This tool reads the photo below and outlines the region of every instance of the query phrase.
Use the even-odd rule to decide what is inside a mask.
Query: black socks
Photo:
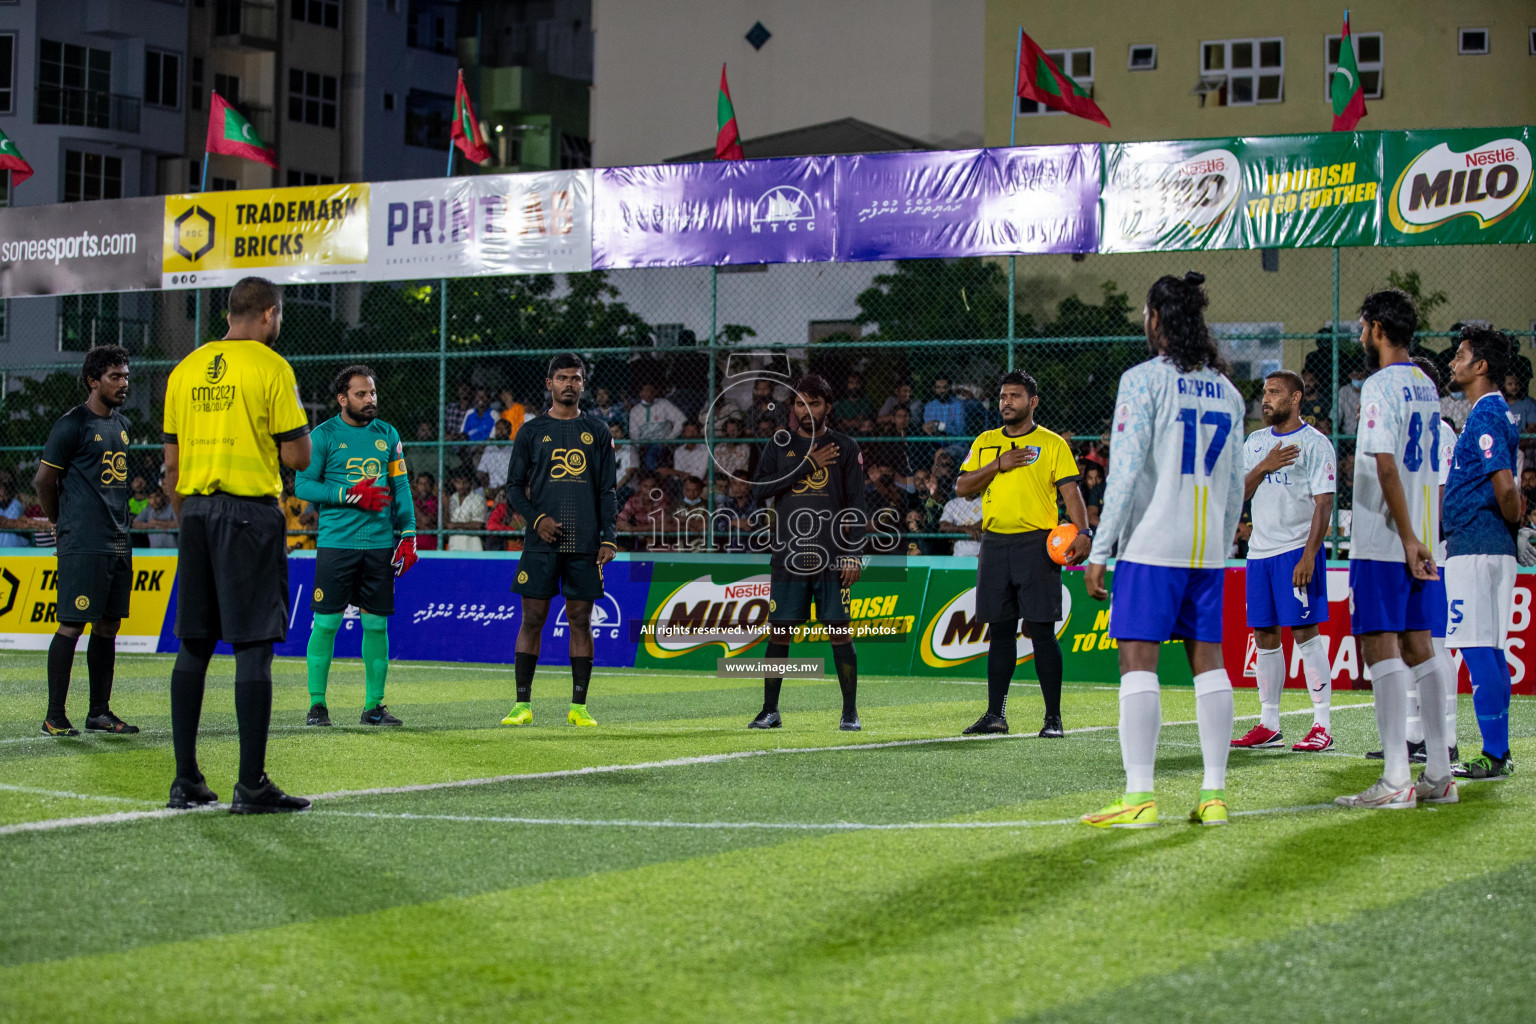
[[[235,645],[235,704],[239,735],[239,783],[253,789],[259,786],[265,773],[264,764],[270,723],[273,689],[271,674],[273,647],[271,642]]]
[[[991,623],[991,636],[987,660],[988,714],[1002,717],[1006,717],[1006,702],[1017,658],[1016,625],[1011,622]],[[1057,657],[1059,666],[1059,651]]]
[[[593,667],[593,657],[581,657],[571,656],[571,664],[573,684],[572,693],[572,703],[578,705],[585,705]]]
[[[1028,622],[1027,625],[1033,641],[1035,664],[1047,717],[1060,717],[1060,703],[1063,673],[1063,660],[1053,623]]]
[[[779,699],[782,686],[782,677],[765,677],[764,684],[764,697],[763,712],[778,712]],[[766,648],[765,658],[769,660],[781,660],[788,657],[789,645],[785,643],[775,643],[771,639]]]
[[[173,744],[177,777],[195,781],[201,778],[196,755],[197,735],[204,693],[207,668],[217,641],[207,639],[183,639],[171,676],[171,715]]]
[[[842,696],[842,709],[844,718],[856,716],[857,702],[857,658],[853,643],[832,646],[832,650],[834,663]]]
[[[115,667],[115,636],[98,635],[93,629],[87,648],[87,662],[89,681],[89,706],[88,717],[104,714],[109,710]]]
[[[515,665],[516,697],[516,703],[529,703],[531,699],[531,691],[533,679],[539,656],[535,653],[516,652],[514,661]]]
[[[62,720],[65,716],[66,700],[70,683],[77,638],[55,633],[48,649],[47,666],[48,699],[47,718],[53,721]]]

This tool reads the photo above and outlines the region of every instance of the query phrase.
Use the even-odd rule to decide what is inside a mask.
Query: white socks
[[[1458,687],[1458,672],[1454,661],[1447,650],[1444,638],[1431,638],[1435,654],[1435,659],[1441,663],[1442,676],[1446,689],[1446,704],[1445,717],[1447,742],[1453,746],[1457,745],[1458,717],[1457,691]]]
[[[1419,743],[1424,741],[1424,734],[1421,710],[1421,700],[1416,673],[1411,679],[1406,696],[1407,700],[1406,713],[1406,741],[1410,743]]]
[[[1225,789],[1226,772],[1234,714],[1234,703],[1231,683],[1224,668],[1195,675],[1194,680],[1197,724],[1204,765],[1203,790]],[[1274,700],[1278,707],[1278,689]]]
[[[1119,695],[1120,710],[1119,733],[1123,764],[1127,778],[1126,793],[1152,793],[1157,743],[1161,722],[1159,686],[1157,673],[1148,671],[1134,671],[1122,674]],[[1231,719],[1229,711],[1227,730],[1221,737],[1224,747],[1230,735]]]
[[[1409,766],[1406,743],[1408,691],[1412,677],[1407,665],[1401,658],[1384,659],[1371,666],[1375,714],[1384,760],[1383,776],[1392,786],[1406,786],[1410,780]]]
[[[1281,695],[1284,687],[1286,670],[1283,648],[1278,647],[1271,649],[1258,648],[1256,664],[1257,685],[1261,703],[1260,725],[1278,732],[1281,725],[1280,717]]]
[[[1445,717],[1445,683],[1439,659],[1433,656],[1411,670],[1420,698],[1422,729],[1426,751],[1425,775],[1432,780],[1442,780],[1449,777],[1450,773]]]
[[[1320,634],[1307,641],[1297,645],[1297,651],[1301,655],[1304,677],[1312,704],[1315,724],[1331,731],[1331,668],[1328,662],[1326,639]]]

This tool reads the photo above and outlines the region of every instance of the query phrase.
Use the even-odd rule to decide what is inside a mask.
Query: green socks
[[[343,613],[316,613],[306,653],[307,679],[311,704],[324,704],[330,666],[333,657],[335,638],[343,620]]]
[[[361,653],[365,675],[365,711],[373,709],[383,703],[388,667],[388,649],[387,618],[362,612],[361,619],[364,632],[361,647]]]

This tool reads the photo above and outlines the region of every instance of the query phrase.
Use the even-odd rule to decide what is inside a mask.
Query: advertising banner
[[[1098,243],[1099,148],[1094,144],[957,151],[865,154],[840,158],[837,165],[838,261],[851,261],[1037,253],[1094,252]]]
[[[364,281],[368,248],[369,185],[365,183],[277,189],[225,191],[166,196],[164,200],[161,286],[166,289],[225,287],[253,273],[278,283]]]
[[[598,169],[594,186],[593,265],[598,268],[782,263],[832,260],[836,222],[833,157],[813,158],[731,161]]]
[[[1382,241],[1390,245],[1416,245],[1486,243],[1526,243],[1536,240],[1536,203],[1530,200],[1533,169],[1531,128],[1481,128],[1469,129],[1383,133],[1385,180],[1391,182]]]
[[[77,203],[6,209],[0,225],[0,297],[159,289],[163,201],[159,196],[111,201]]]
[[[376,183],[371,186],[366,278],[373,281],[590,271],[591,265],[593,171],[587,169],[541,173],[476,176]]]
[[[1382,185],[1381,152],[1379,135],[1341,132],[1317,135],[1246,138],[1239,140],[1243,192],[1240,198],[1241,240],[1246,248],[1293,248],[1323,246],[1374,246],[1379,239]]]
[[[1242,188],[1242,172],[1237,153],[1238,139],[1214,139],[1173,142],[1152,142],[1105,145],[1101,251],[1112,252],[1236,248],[1242,246],[1237,211]]]
[[[47,650],[57,627],[57,559],[53,553],[30,549],[34,554],[0,554],[0,650]],[[174,582],[176,557],[137,553],[151,549],[136,549],[133,561],[134,575],[129,616],[124,619],[117,637],[118,651],[149,652],[157,651]],[[8,553],[29,549],[5,549]],[[88,641],[82,634],[81,647]]]

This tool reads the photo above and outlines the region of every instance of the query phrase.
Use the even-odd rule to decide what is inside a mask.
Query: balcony
[[[65,312],[57,316],[56,339],[58,352],[83,352],[102,345],[121,345],[133,353],[142,353],[148,345],[149,321],[145,320],[93,315],[79,312]]]
[[[247,0],[214,0],[212,45],[219,48],[250,52],[268,52],[276,50],[278,42],[278,15],[275,5]]]
[[[40,124],[77,126],[132,133],[140,132],[141,99],[136,97],[82,88],[51,85],[38,85],[36,123]]]

